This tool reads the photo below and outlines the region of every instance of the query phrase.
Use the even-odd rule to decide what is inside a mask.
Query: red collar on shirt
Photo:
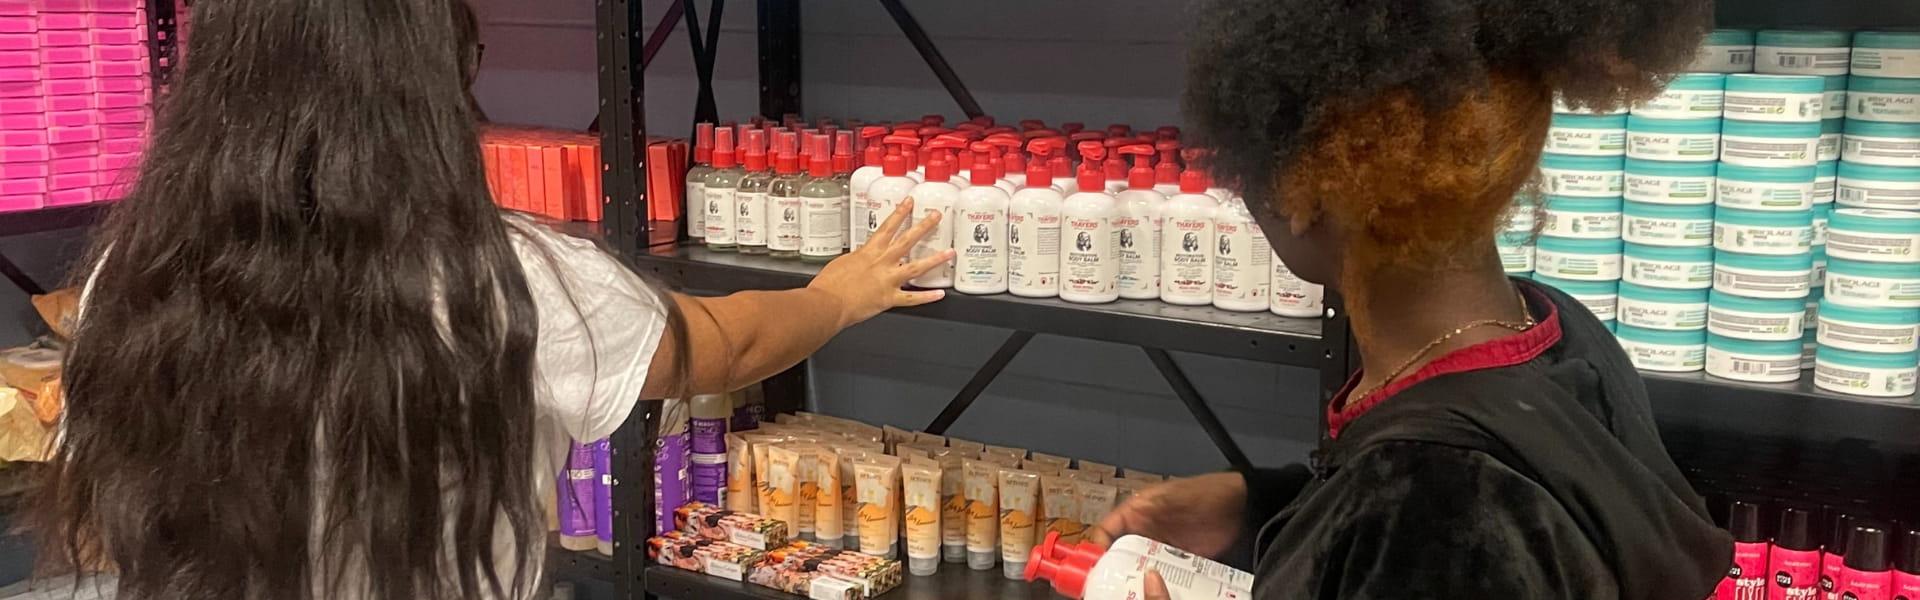
[[[1523,292],[1532,304],[1545,307],[1545,315],[1537,318],[1535,326],[1523,332],[1459,349],[1425,365],[1411,375],[1400,378],[1341,410],[1337,410],[1359,381],[1363,373],[1355,372],[1336,396],[1327,413],[1329,437],[1337,437],[1343,427],[1394,395],[1426,380],[1443,375],[1518,365],[1532,360],[1562,339],[1562,331],[1558,318],[1557,306],[1543,295],[1521,284]]]

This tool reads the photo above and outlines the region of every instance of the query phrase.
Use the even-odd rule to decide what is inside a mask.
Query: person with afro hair
[[[1255,598],[1703,598],[1729,573],[1732,547],[1669,457],[1655,429],[1643,383],[1605,325],[1565,293],[1504,274],[1493,240],[1516,197],[1536,174],[1556,95],[1574,108],[1613,109],[1647,98],[1690,62],[1711,21],[1711,0],[1213,0],[1199,10],[1189,53],[1186,111],[1216,177],[1242,193],[1280,257],[1295,273],[1340,293],[1363,367],[1328,405],[1328,435],[1308,465],[1188,478],[1136,494],[1095,526],[1095,542],[1136,533],[1205,555],[1256,565]],[[1159,576],[1149,576],[1147,597],[1167,597]]]

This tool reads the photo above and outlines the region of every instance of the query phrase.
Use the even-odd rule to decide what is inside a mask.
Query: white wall
[[[908,0],[907,5],[986,111],[1009,123],[1024,118],[1084,122],[1093,128],[1120,121],[1144,128],[1178,122],[1178,94],[1183,85],[1182,3],[1147,0],[1031,2]],[[1012,364],[950,431],[957,436],[1172,473],[1190,473],[1222,468],[1225,463],[1139,349],[1121,345],[1041,336]],[[814,407],[824,412],[912,428],[926,425],[1006,337],[1006,330],[886,315],[849,331],[813,358]],[[961,112],[881,6],[870,0],[809,0],[802,8],[802,100],[809,116],[897,120],[938,112],[958,121]],[[487,55],[477,94],[497,121],[579,127],[593,119],[596,93],[591,1],[475,0],[481,4]],[[1316,436],[1316,373],[1309,370],[1190,355],[1176,357],[1255,462],[1275,464],[1302,461]],[[722,118],[743,119],[757,109],[756,26],[751,2],[728,4],[714,80]],[[691,122],[695,89],[691,52],[681,26],[645,74],[648,126],[657,136],[684,132]],[[650,28],[667,2],[648,1],[645,13]]]

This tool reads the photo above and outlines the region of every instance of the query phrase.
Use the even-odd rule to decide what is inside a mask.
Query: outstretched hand
[[[932,232],[941,219],[939,213],[931,213],[908,227],[902,228],[908,216],[914,214],[914,200],[909,197],[898,206],[887,220],[882,223],[863,246],[831,262],[809,283],[808,288],[833,296],[841,302],[841,328],[862,322],[893,308],[923,305],[945,298],[942,290],[910,291],[902,289],[908,281],[954,258],[956,252],[951,249],[911,262],[902,263],[914,246]]]
[[[1230,549],[1240,536],[1247,495],[1245,478],[1237,473],[1217,473],[1173,480],[1146,488],[1131,496],[1088,530],[1088,540],[1100,546],[1108,546],[1119,537],[1133,533],[1211,558],[1216,558]]]

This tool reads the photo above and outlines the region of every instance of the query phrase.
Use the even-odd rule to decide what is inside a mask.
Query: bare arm
[[[909,198],[874,234],[865,246],[828,264],[806,288],[781,291],[749,291],[713,298],[672,295],[686,319],[688,332],[685,349],[670,335],[663,339],[652,360],[644,391],[646,398],[661,398],[675,393],[682,385],[674,366],[683,351],[688,356],[691,370],[687,386],[692,393],[719,393],[741,388],[787,369],[820,348],[842,330],[892,308],[925,304],[945,297],[942,291],[902,291],[905,282],[954,257],[952,251],[902,265],[910,249],[939,223],[938,212],[902,232],[900,227],[913,208]]]

